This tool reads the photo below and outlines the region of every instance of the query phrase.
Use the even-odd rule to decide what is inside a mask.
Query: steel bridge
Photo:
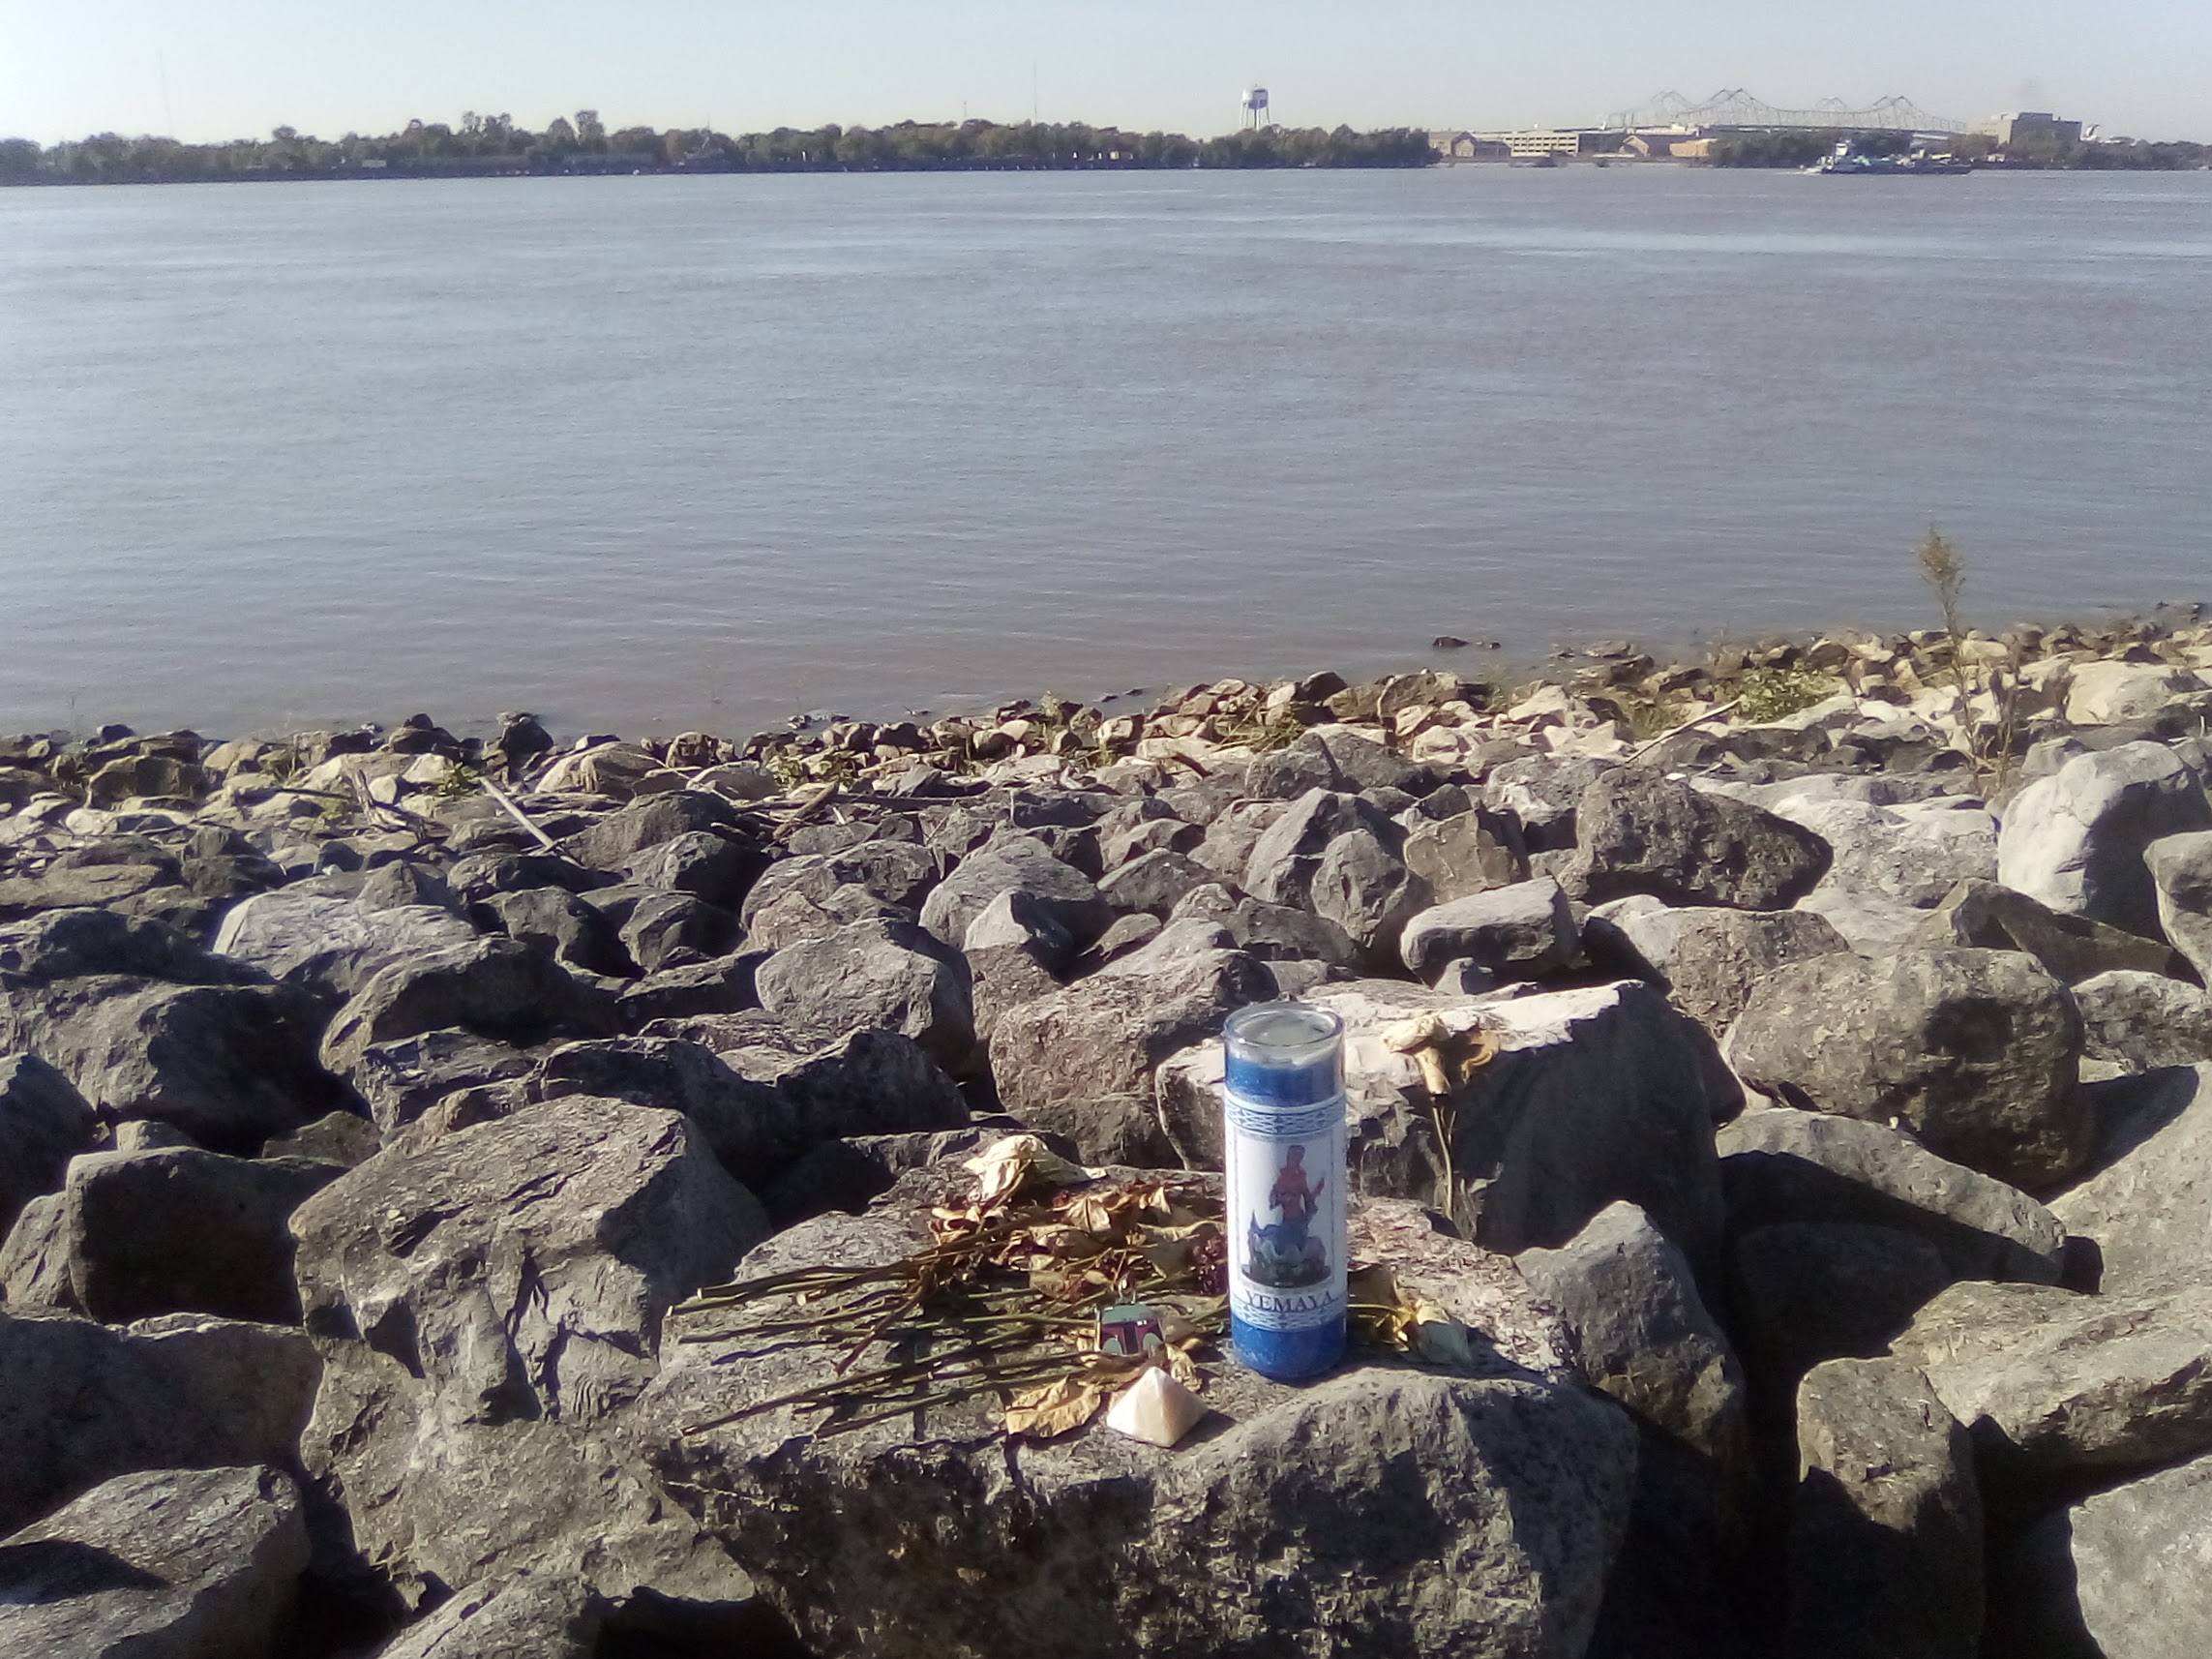
[[[1931,113],[1903,96],[1888,96],[1864,108],[1853,108],[1838,98],[1825,99],[1809,108],[1781,108],[1767,104],[1741,88],[1722,90],[1696,104],[1675,91],[1662,92],[1640,107],[1609,115],[1602,125],[1605,130],[1640,130],[1678,127],[1708,129],[1813,129],[1917,132],[1957,135],[1967,131],[1969,123]]]

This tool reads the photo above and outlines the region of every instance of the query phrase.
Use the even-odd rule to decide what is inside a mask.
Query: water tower
[[[1272,125],[1269,91],[1266,87],[1254,85],[1246,88],[1241,95],[1242,127],[1246,130]]]

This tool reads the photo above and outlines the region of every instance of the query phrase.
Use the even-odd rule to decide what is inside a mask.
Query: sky
[[[0,135],[48,142],[103,131],[169,134],[192,142],[261,135],[281,124],[328,137],[501,110],[535,131],[556,114],[595,106],[611,127],[712,125],[723,131],[961,118],[1074,120],[1210,135],[1235,126],[1240,89],[1255,80],[1270,87],[1278,120],[1295,125],[1472,127],[1591,123],[1672,89],[1695,99],[1739,85],[1776,105],[1803,106],[1834,94],[1858,106],[1898,92],[1937,113],[1974,119],[2004,108],[2049,108],[2099,123],[2106,134],[2212,140],[2212,6],[2200,0],[1854,0],[1847,6],[1718,0],[1590,0],[1545,8],[1521,0],[1134,0],[1078,5],[1053,0],[838,0],[838,4],[572,0],[392,0],[338,5],[273,0],[0,0]]]

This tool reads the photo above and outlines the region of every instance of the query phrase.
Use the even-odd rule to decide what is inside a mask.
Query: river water
[[[1932,520],[1964,548],[1978,620],[2212,596],[2212,175],[1851,179],[1623,166],[1386,173],[959,175],[513,180],[0,191],[0,729],[189,723],[211,734],[433,712],[457,728],[525,707],[564,729],[753,731],[798,709],[966,709],[1049,688],[1083,697],[1217,676],[1527,661],[1554,641],[1622,634],[1667,642],[1851,622],[1927,622],[1908,549]],[[1477,644],[1446,658],[1427,649],[1445,632]]]

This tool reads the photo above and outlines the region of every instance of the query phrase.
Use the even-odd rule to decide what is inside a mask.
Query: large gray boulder
[[[463,1091],[494,1088],[526,1077],[537,1062],[531,1055],[494,1039],[456,1027],[427,1031],[364,1047],[351,1071],[352,1082],[369,1105],[375,1128],[385,1136],[419,1119],[449,1097]]]
[[[741,1011],[758,1007],[757,972],[767,952],[747,949],[708,959],[673,965],[626,983],[615,996],[615,1018],[621,1030],[638,1030],[657,1019]]]
[[[311,1553],[300,1498],[290,1475],[271,1466],[166,1470],[119,1476],[81,1495],[55,1514],[0,1541],[0,1648],[15,1659],[273,1659]]]
[[[111,1476],[141,1470],[266,1463],[291,1466],[314,1399],[320,1365],[308,1338],[299,1331],[179,1313],[118,1329],[73,1318],[23,1318],[0,1312],[0,1532],[18,1527]]]
[[[1817,1366],[1799,1384],[1796,1414],[1799,1471],[1788,1539],[1788,1602],[1784,1652],[1792,1659],[1874,1659],[1874,1655],[1977,1659],[1984,1624],[1983,1513],[1968,1435],[1915,1368],[1898,1361],[1838,1359]]]
[[[2100,1492],[2053,1512],[2023,1539],[2007,1586],[2017,1595],[2015,1651],[2052,1655],[2052,1659],[2188,1659],[2212,1650],[2212,1600],[2202,1593],[2203,1564],[2212,1553],[2212,1457],[2205,1457]]]
[[[1572,961],[1579,944],[1579,931],[1569,900],[1557,881],[1546,878],[1479,892],[1419,912],[1406,924],[1398,946],[1405,964],[1418,978],[1430,982],[1452,961],[1466,960],[1504,981],[1539,979]]]
[[[629,889],[636,901],[627,905],[618,928],[621,945],[643,972],[648,974],[707,959],[728,952],[735,943],[736,923],[732,914],[689,892]],[[598,902],[622,889],[610,889],[586,901]]]
[[[450,1027],[513,1041],[533,1041],[565,1024],[612,1022],[612,998],[597,1002],[551,957],[513,939],[486,939],[427,953],[381,969],[342,1008],[323,1035],[323,1063],[336,1072],[356,1067],[370,1046]]]
[[[1306,905],[1317,917],[1339,927],[1351,941],[1361,961],[1387,970],[1397,962],[1400,937],[1410,919],[1429,905],[1432,896],[1425,883],[1408,869],[1399,854],[1404,832],[1394,824],[1383,831],[1360,827],[1334,837],[1323,848],[1308,888]]]
[[[758,1190],[817,1145],[849,1135],[950,1130],[968,1123],[968,1107],[956,1085],[913,1041],[894,1032],[863,1028],[824,1042],[759,1012],[655,1022],[643,1036],[567,1044],[549,1053],[528,1084],[532,1098],[600,1097],[681,1112],[692,1121],[714,1155],[738,1181]]]
[[[1701,1298],[1689,1261],[1635,1205],[1619,1201],[1603,1210],[1563,1248],[1524,1250],[1515,1261],[1536,1295],[1559,1308],[1575,1339],[1579,1366],[1592,1385],[1620,1401],[1635,1414],[1725,1466],[1741,1468],[1748,1459],[1743,1373],[1729,1340]]]
[[[1506,815],[1478,808],[1441,819],[1424,817],[1410,826],[1400,855],[1410,871],[1427,884],[1437,903],[1448,903],[1487,889],[1509,886],[1528,878],[1528,861],[1518,824]]]
[[[0,920],[29,919],[44,913],[119,903],[141,894],[158,891],[182,898],[184,890],[176,886],[174,868],[141,861],[69,866],[56,863],[42,874],[0,877]]]
[[[474,914],[493,930],[526,945],[563,964],[585,973],[621,977],[637,972],[613,921],[594,907],[560,887],[543,886],[494,893],[476,906]]]
[[[1317,987],[1304,1000],[1344,1019],[1351,1165],[1356,1189],[1377,1196],[1411,1197],[1450,1215],[1468,1235],[1504,1253],[1566,1245],[1604,1207],[1622,1198],[1637,1205],[1703,1269],[1718,1250],[1722,1218],[1712,1127],[1742,1103],[1701,1032],[1646,984],[1625,981],[1488,1003],[1399,982],[1365,980]],[[1192,1168],[1218,1168],[1222,1158],[1222,1059],[1217,1040],[1179,1054],[1162,1067],[1156,1081],[1160,1121],[1179,1156]],[[1434,1016],[1454,1049],[1478,1033],[1497,1042],[1500,1051],[1443,1100],[1430,1095],[1419,1058],[1394,1043],[1408,1022]]]
[[[639,853],[686,833],[734,828],[740,823],[735,809],[720,797],[702,790],[673,789],[628,802],[567,839],[562,850],[585,867],[609,872],[624,868]]]
[[[358,990],[380,969],[427,952],[474,943],[477,930],[447,910],[420,905],[386,907],[367,905],[357,900],[282,890],[247,897],[224,914],[212,947],[215,952],[253,965],[274,979],[299,984],[334,1006]]]
[[[1113,913],[1091,879],[1057,858],[1042,841],[1031,836],[1005,833],[966,858],[954,871],[930,891],[921,911],[921,924],[941,941],[957,949],[966,937],[968,927],[1001,892],[1022,892],[1039,902],[1068,933],[1076,949],[1085,948],[1110,925]]]
[[[60,1189],[70,1158],[91,1147],[98,1123],[90,1107],[63,1074],[32,1054],[0,1054],[0,1235],[4,1235],[29,1200]]]
[[[1394,954],[1398,929],[1428,901],[1427,887],[1405,866],[1401,854],[1407,832],[1377,806],[1359,796],[1314,788],[1271,822],[1254,844],[1241,875],[1241,887],[1262,902],[1304,908],[1341,927],[1362,952]]]
[[[1816,956],[1848,951],[1852,947],[1823,917],[1805,910],[1750,911],[1713,906],[1672,907],[1649,895],[1638,895],[1599,906],[1586,932],[1593,958],[1618,939],[1632,952],[1636,970],[1654,977],[1680,1009],[1719,1037],[1749,1002],[1752,989],[1777,968]]]
[[[830,886],[818,896],[806,883],[784,886],[770,901],[755,908],[748,903],[743,937],[744,946],[755,950],[777,950],[868,920],[914,920],[916,910],[885,902],[861,885]],[[794,858],[770,867],[770,876],[787,865],[813,861]]]
[[[2086,1058],[2123,1065],[2132,1071],[2192,1066],[2212,1060],[2212,995],[2199,986],[2158,974],[2114,970],[2077,983],[2073,992],[2083,1018]]]
[[[1071,937],[1043,904],[1028,895],[1010,892],[1000,895],[970,925],[963,948],[971,978],[972,1023],[978,1043],[989,1044],[999,1020],[1008,1010],[1058,991],[1074,956]]]
[[[284,1133],[343,1103],[343,1089],[316,1064],[314,1042],[316,1010],[305,993],[287,985],[181,984],[111,974],[64,979],[30,989],[10,989],[0,971],[0,1049],[32,1053],[60,1071],[104,1118],[113,1121],[151,1119],[173,1124],[204,1146],[249,1153],[269,1136]]]
[[[1937,1154],[2031,1191],[2049,1187],[2080,1166],[2089,1154],[2093,1128],[2077,1093],[2082,1035],[2079,1015],[2064,987],[2031,958],[2018,952],[1915,949],[1877,961],[1840,953],[1786,965],[1766,978],[1727,1035],[1724,1052],[1745,1081],[1792,1104],[1877,1123],[1901,1122]]]
[[[1265,833],[1290,810],[1286,802],[1268,800],[1246,800],[1233,803],[1220,810],[1208,824],[1205,837],[1189,855],[1195,862],[1213,871],[1222,882],[1241,888],[1246,876],[1251,855]]]
[[[1893,807],[1860,801],[1800,798],[1777,803],[1772,810],[1820,836],[1832,849],[1833,860],[1822,886],[1882,894],[1917,908],[1932,907],[1961,880],[1996,878],[1998,830],[1996,821],[1976,802],[1946,799]]]
[[[1427,795],[1438,786],[1436,774],[1344,726],[1329,725],[1308,730],[1283,747],[1255,756],[1246,771],[1242,793],[1256,799],[1290,800],[1315,788],[1357,794],[1385,788],[1417,797]]]
[[[1091,1158],[1122,1160],[1149,1149],[1152,1069],[1178,1052],[1213,1035],[1236,1009],[1275,996],[1276,983],[1264,963],[1232,947],[1227,931],[1196,920],[1173,923],[1148,944],[1071,985],[1006,1011],[999,1019],[991,1041],[992,1070],[1003,1106],[1032,1127],[1067,1133]]]
[[[1189,891],[1214,884],[1216,873],[1179,853],[1162,849],[1143,853],[1112,870],[1099,883],[1099,892],[1118,917],[1149,915],[1164,920]]]
[[[328,1495],[345,1506],[361,1554],[414,1598],[434,1583],[456,1587],[532,1562],[576,1570],[607,1542],[655,1523],[659,1499],[604,1451],[599,1432],[652,1377],[667,1309],[701,1284],[722,1280],[767,1228],[760,1204],[722,1170],[683,1117],[591,1097],[568,1097],[412,1148],[386,1149],[310,1199],[293,1217],[300,1293],[325,1372],[300,1454]]]
[[[1620,768],[1601,773],[1585,788],[1576,807],[1577,841],[1566,885],[1592,904],[1643,892],[1673,903],[1765,911],[1786,908],[1810,890],[1829,868],[1831,853],[1819,835],[1761,808],[1693,789],[1650,768]]]
[[[625,867],[629,881],[648,889],[687,893],[717,909],[735,910],[768,861],[766,853],[750,838],[720,830],[686,831],[634,855]]]
[[[286,1220],[298,1205],[344,1171],[339,1165],[303,1159],[250,1161],[182,1146],[153,1151],[87,1154],[72,1161],[59,1203],[58,1251],[19,1253],[14,1237],[0,1255],[6,1277],[0,1288],[14,1311],[58,1306],[111,1324],[184,1311],[269,1324],[294,1323],[300,1316]]]
[[[945,1405],[831,1435],[790,1406],[686,1433],[826,1374],[836,1347],[805,1342],[677,1344],[626,1430],[671,1482],[702,1495],[704,1520],[814,1646],[893,1659],[941,1653],[1197,1656],[1279,1650],[1354,1656],[1435,1652],[1573,1657],[1584,1652],[1627,1517],[1637,1443],[1625,1412],[1558,1382],[1551,1329],[1504,1263],[1466,1244],[1404,1228],[1382,1243],[1355,1218],[1355,1242],[1486,1336],[1468,1372],[1426,1372],[1357,1358],[1331,1379],[1295,1390],[1217,1364],[1204,1392],[1214,1427],[1165,1452],[1093,1426],[1053,1442],[1008,1441],[992,1400]],[[743,1263],[746,1277],[827,1262],[852,1267],[897,1259],[924,1241],[929,1208],[963,1186],[922,1171],[864,1217],[825,1216],[781,1234]],[[728,1351],[756,1353],[746,1364],[716,1363]]]
[[[2212,983],[2212,830],[2162,837],[2148,844],[2144,857],[2156,888],[2158,918],[2165,934],[2206,982]]]
[[[1531,756],[1506,761],[1489,771],[1483,781],[1482,799],[1488,810],[1509,817],[1521,828],[1528,852],[1556,851],[1574,848],[1577,836],[1577,806],[1592,781],[1620,769],[1615,762],[1578,756]]]
[[[1188,855],[1206,838],[1203,823],[1185,821],[1169,803],[1149,796],[1140,796],[1109,810],[1095,825],[1102,870],[1111,871],[1151,851],[1167,851]]]
[[[2075,757],[2053,773],[2027,785],[2006,809],[1999,845],[1999,881],[2064,914],[2085,916],[2153,939],[2160,933],[2157,890],[2143,856],[2151,843],[2167,836],[2212,829],[2212,807],[2197,777],[2171,749],[2156,742],[2138,741]]]
[[[2060,914],[2029,896],[1989,881],[1963,881],[1914,927],[1909,942],[1928,948],[1966,948],[2023,951],[2039,959],[2055,977],[2072,985],[2107,972],[2123,971],[2169,974],[2180,970],[2181,960],[2167,945],[2085,917]]]
[[[1195,918],[1216,923],[1228,930],[1237,948],[1268,962],[1316,962],[1338,968],[1356,967],[1360,953],[1341,927],[1303,909],[1233,895],[1225,886],[1211,884],[1184,894],[1170,915],[1170,921]]]
[[[2070,1231],[2095,1241],[2102,1252],[2104,1286],[2116,1293],[2134,1293],[2192,1283],[2212,1284],[2212,1065],[2201,1064],[2100,1086],[2096,1094],[2108,1110],[2095,1173],[2053,1200],[2051,1210]]]
[[[970,966],[961,952],[910,920],[864,921],[776,951],[755,973],[761,1005],[794,1028],[827,1040],[859,1027],[876,1027],[909,1036],[954,1076],[969,1072],[974,1060],[975,1037]]]
[[[1784,1223],[1836,1223],[1894,1229],[1930,1244],[1954,1277],[2049,1283],[2061,1278],[2067,1229],[2049,1209],[2004,1183],[1939,1157],[1896,1129],[1831,1115],[1779,1107],[1746,1112],[1720,1130],[1716,1139],[1729,1225],[1734,1234]]]
[[[1973,1430],[1981,1458],[2005,1475],[2055,1481],[2094,1474],[2107,1478],[2212,1451],[2212,1286],[2089,1297],[2050,1286],[1967,1282],[1956,1283],[1929,1302],[1891,1346],[1895,1357],[1920,1367],[1953,1414]]]
[[[260,977],[251,968],[209,954],[188,936],[157,921],[135,920],[104,909],[69,909],[0,926],[0,990],[15,992],[88,976],[118,976],[196,984],[257,982]]]

